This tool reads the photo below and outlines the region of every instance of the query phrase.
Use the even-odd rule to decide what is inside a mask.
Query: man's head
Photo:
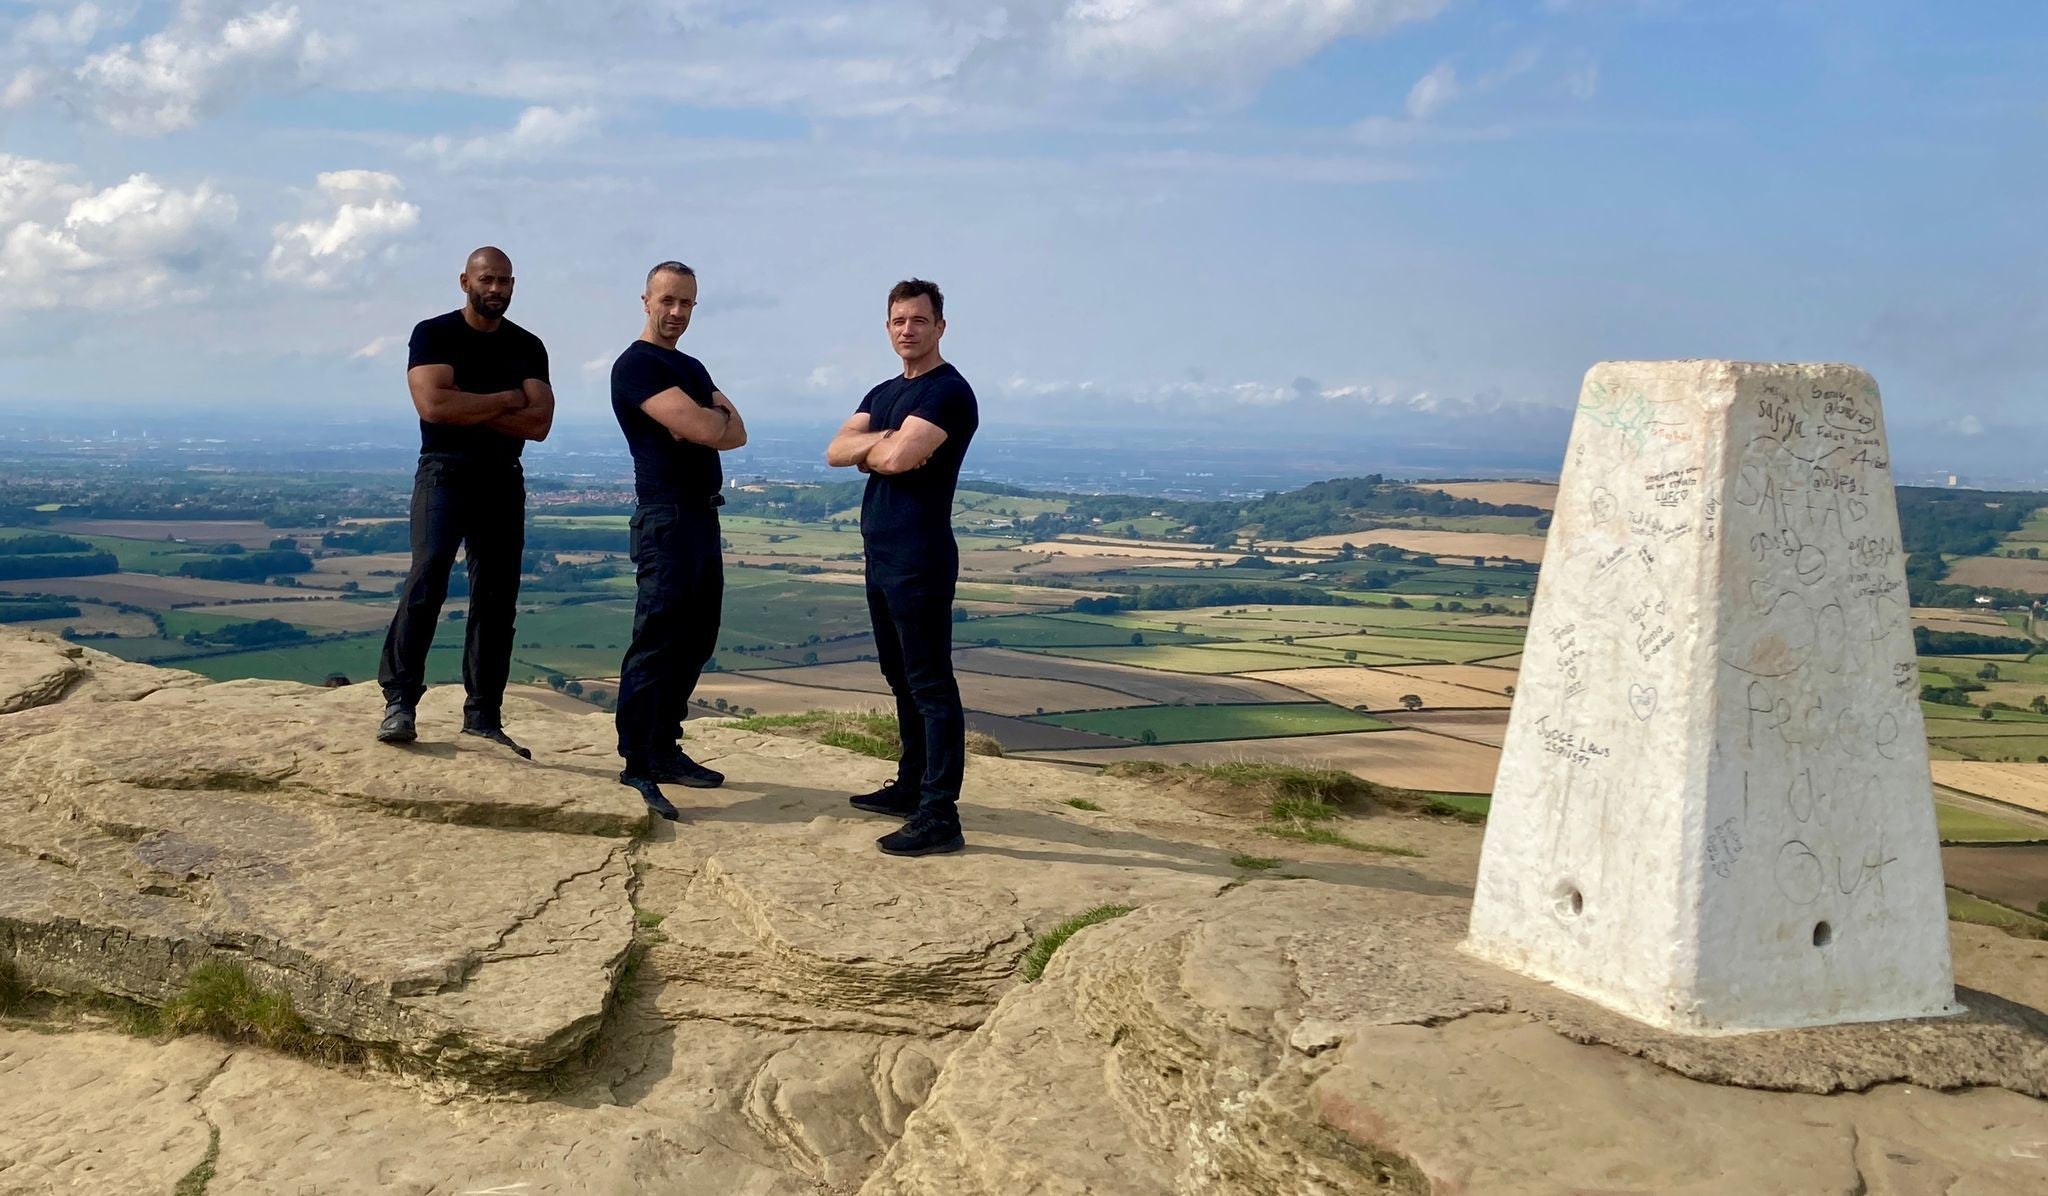
[[[496,247],[487,246],[476,249],[469,255],[459,281],[471,310],[488,322],[502,318],[509,305],[514,288],[513,270],[508,256]]]
[[[943,315],[944,299],[939,287],[931,281],[913,278],[897,283],[888,294],[887,328],[893,348],[905,362],[914,362],[935,354],[946,327]]]
[[[694,270],[680,261],[660,262],[649,271],[642,299],[647,316],[646,335],[671,347],[687,329],[697,303],[698,285]]]

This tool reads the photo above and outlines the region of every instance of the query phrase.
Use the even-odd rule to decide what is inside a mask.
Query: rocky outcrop
[[[456,736],[458,693],[430,693],[415,748],[374,745],[374,688],[218,683],[127,665],[74,645],[0,632],[0,964],[43,991],[164,1004],[201,962],[232,961],[367,1063],[314,1061],[195,1036],[166,1041],[110,1033],[90,1003],[31,1004],[29,1022],[0,1017],[0,1193],[161,1192],[208,1174],[207,1195],[300,1192],[1011,1194],[1714,1192],[2048,1191],[2046,946],[1959,926],[1956,953],[1966,1018],[1706,1040],[1655,1032],[1459,954],[1478,833],[1463,825],[1382,816],[1352,831],[1421,855],[1399,861],[1260,837],[1241,815],[1190,808],[1175,791],[1023,761],[975,758],[964,797],[970,852],[910,862],[878,856],[871,841],[889,825],[845,807],[892,766],[803,741],[693,723],[691,751],[730,776],[718,792],[678,791],[685,821],[654,824],[612,776],[611,720],[514,701],[507,718],[535,759]],[[1033,985],[1016,972],[1033,937],[1075,913],[1112,902],[1137,911],[1075,935]],[[1246,872],[1244,856],[1285,856],[1278,870]]]

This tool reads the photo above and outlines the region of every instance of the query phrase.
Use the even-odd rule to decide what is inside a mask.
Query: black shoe
[[[920,795],[914,790],[903,786],[893,780],[878,790],[849,798],[849,804],[855,809],[866,812],[908,819],[920,805]]]
[[[501,727],[478,727],[464,726],[462,734],[479,737],[508,748],[524,759],[532,759],[532,751],[512,740]]]
[[[388,703],[384,717],[376,733],[376,738],[379,742],[395,744],[409,744],[417,739],[415,712],[411,706],[401,702]]]
[[[921,811],[910,818],[902,828],[877,840],[880,851],[891,856],[920,856],[956,852],[964,849],[965,843],[958,817],[935,816]]]
[[[718,788],[726,779],[724,774],[698,763],[678,748],[658,757],[646,771],[646,775],[659,782],[674,783],[693,788]]]
[[[661,817],[670,821],[680,821],[679,811],[668,801],[655,780],[648,776],[622,770],[617,776],[620,783],[635,789],[649,808]]]

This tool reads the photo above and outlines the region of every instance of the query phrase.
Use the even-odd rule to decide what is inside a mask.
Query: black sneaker
[[[409,744],[417,739],[415,712],[411,706],[402,702],[392,702],[388,706],[375,736],[378,742],[396,744]]]
[[[656,781],[650,777],[629,771],[622,771],[617,775],[620,783],[635,789],[649,808],[661,817],[670,821],[680,821],[679,811],[666,798]]]
[[[916,791],[902,786],[897,781],[893,780],[878,790],[849,798],[849,803],[855,810],[907,819],[917,810],[921,798]]]
[[[895,856],[918,856],[957,852],[964,849],[965,843],[958,817],[944,817],[920,812],[910,818],[902,828],[876,840],[881,853]]]
[[[658,758],[647,770],[647,775],[659,782],[675,783],[694,788],[718,788],[726,779],[724,774],[700,764],[678,748]]]
[[[462,734],[476,736],[510,749],[522,758],[532,759],[532,751],[512,740],[501,727],[473,727],[465,726]]]

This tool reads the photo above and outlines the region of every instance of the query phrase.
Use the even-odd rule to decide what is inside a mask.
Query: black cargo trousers
[[[462,670],[466,694],[464,727],[499,728],[503,696],[508,677],[524,542],[525,496],[522,467],[515,461],[480,460],[455,454],[422,454],[415,477],[410,519],[412,562],[382,652],[378,676],[387,701],[415,705],[426,689],[425,668],[458,547],[465,551],[470,589]]]
[[[953,631],[952,610],[958,571],[957,555],[935,551],[930,560],[908,567],[868,560],[866,590],[879,666],[894,696],[902,748],[896,784],[900,790],[918,793],[922,811],[943,819],[957,819],[957,803],[965,776],[965,715],[952,664]]]
[[[724,584],[720,524],[716,509],[724,500],[715,495],[685,504],[654,503],[637,506],[630,525],[630,554],[636,568],[637,594],[631,642],[622,662],[616,714],[619,753],[629,764],[645,766],[676,750],[688,704],[704,668],[714,652],[721,619]]]

